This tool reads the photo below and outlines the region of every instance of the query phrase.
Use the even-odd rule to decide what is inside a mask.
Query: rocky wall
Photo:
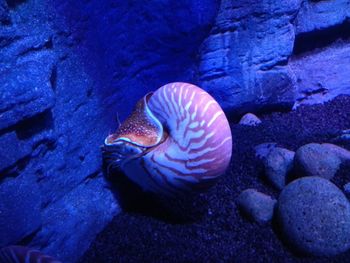
[[[297,79],[296,86],[296,105],[321,103],[331,99],[341,94],[350,94],[350,78],[348,73],[350,69],[350,2],[345,0],[337,0],[335,1],[303,1],[294,23],[296,37],[293,54],[290,59],[290,65]]]
[[[137,101],[145,94],[168,82],[187,81],[200,85],[216,98],[229,115],[252,111],[279,109],[289,109],[300,104],[321,102],[350,91],[349,0],[326,1],[261,1],[197,0],[165,1],[31,0],[0,0],[0,246],[19,244],[34,246],[66,262],[76,262],[96,236],[119,211],[118,195],[104,178],[100,146],[107,135],[117,127],[116,116],[124,119]]]
[[[235,1],[223,0],[215,23],[208,38],[204,41],[200,49],[199,82],[219,100],[226,111],[235,114],[250,111],[268,110],[275,109],[281,110],[288,109],[303,103],[319,103],[330,99],[340,94],[348,94],[350,89],[350,79],[348,74],[349,60],[348,54],[350,31],[349,17],[350,7],[350,2],[345,0],[327,1],[296,0],[290,1]]]
[[[198,47],[209,30],[219,5],[214,1],[105,1],[0,0],[0,216],[0,247],[12,244],[19,244],[33,246],[65,262],[76,262],[96,236],[119,211],[118,195],[104,178],[100,148],[106,136],[117,127],[116,114],[122,119],[131,111],[134,104],[147,92],[169,81],[192,79],[195,71],[195,57]]]

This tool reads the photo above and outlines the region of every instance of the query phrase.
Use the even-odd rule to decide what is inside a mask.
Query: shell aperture
[[[225,115],[219,105],[208,93],[196,86],[186,83],[177,82],[165,85],[151,94],[147,94],[136,106],[134,112],[119,128],[116,133],[107,137],[105,141],[104,150],[112,166],[117,166],[133,181],[139,185],[146,191],[168,195],[174,195],[188,191],[206,189],[215,183],[218,176],[224,173],[231,159],[232,147],[232,140],[230,127]]]
[[[148,94],[136,104],[135,108],[132,114],[121,124],[116,133],[109,135],[106,139],[105,144],[110,145],[119,140],[119,141],[123,140],[140,146],[147,147],[153,146],[157,144],[160,140],[163,132],[163,128],[161,124],[154,116],[150,110],[147,105],[147,100],[152,94]]]
[[[149,149],[160,143],[164,134],[162,125],[152,113],[147,105],[147,100],[153,93],[149,93],[137,103],[132,114],[123,122],[115,133],[107,136],[104,143],[103,152],[106,158],[109,163],[108,168],[108,173],[110,167],[115,167],[122,168],[123,164],[133,158],[137,158]]]

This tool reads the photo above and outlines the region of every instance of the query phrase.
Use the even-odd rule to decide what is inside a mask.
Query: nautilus
[[[232,139],[230,127],[224,112],[216,101],[206,92],[197,86],[187,83],[176,82],[162,86],[154,92],[146,94],[136,105],[131,115],[122,123],[114,134],[110,134],[105,140],[102,148],[108,165],[108,170],[117,168],[124,172],[132,181],[141,186],[144,191],[167,195],[175,195],[192,191],[204,191],[214,184],[219,176],[224,173],[230,162],[232,151]]]

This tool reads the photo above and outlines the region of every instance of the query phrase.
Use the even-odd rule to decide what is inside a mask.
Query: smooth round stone
[[[240,125],[252,126],[256,126],[260,124],[261,122],[261,120],[255,115],[251,113],[248,113],[244,115],[239,122]]]
[[[254,189],[246,189],[239,195],[236,201],[238,206],[243,212],[256,222],[261,225],[267,224],[271,221],[274,212],[274,208],[276,204],[276,200],[267,195],[260,192]]]
[[[264,162],[265,168],[265,173],[267,178],[277,189],[282,190],[286,184],[287,178],[288,173],[292,170],[293,166],[293,162],[295,153],[294,152],[280,147],[276,147],[270,151],[266,158]]]
[[[299,177],[308,176],[317,176],[322,177],[328,179],[332,179],[338,170],[342,162],[338,155],[334,150],[328,147],[321,144],[311,143],[301,147],[297,150],[295,154],[294,163],[295,169]]]
[[[254,147],[255,152],[255,156],[259,159],[263,161],[266,159],[270,152],[276,148],[277,147],[277,143],[271,142],[269,143],[263,143],[258,145]]]
[[[350,206],[349,202],[341,190],[328,180],[318,177],[305,177],[296,180],[286,186],[280,194],[277,206],[277,214],[282,233],[290,244],[300,251],[310,255],[321,256],[331,256],[344,252],[350,248]]]

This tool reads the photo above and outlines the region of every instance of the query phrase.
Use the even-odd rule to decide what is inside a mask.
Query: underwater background
[[[340,137],[350,126],[350,0],[233,1],[203,0],[100,1],[96,0],[0,0],[0,248],[15,244],[36,248],[65,262],[265,262],[269,260],[295,262],[315,262],[315,258],[301,256],[286,245],[272,222],[262,226],[247,219],[239,212],[235,200],[244,189],[253,188],[278,200],[280,190],[262,179],[265,167],[255,155],[255,146],[264,143],[274,143],[293,152],[305,144],[331,142],[350,150],[349,137]],[[227,172],[209,192],[197,198],[185,200],[189,203],[171,211],[152,197],[148,196],[126,179],[107,179],[100,147],[106,137],[118,128],[117,116],[122,122],[130,114],[137,101],[146,94],[168,83],[178,81],[192,83],[204,89],[216,99],[230,121],[233,141],[232,161]],[[348,158],[338,170],[332,182],[340,188],[350,181]],[[239,119],[247,112],[255,113],[263,121],[259,126],[238,125]],[[327,261],[347,262],[350,256],[348,252],[335,258],[317,259]],[[115,177],[123,177],[115,172]]]

